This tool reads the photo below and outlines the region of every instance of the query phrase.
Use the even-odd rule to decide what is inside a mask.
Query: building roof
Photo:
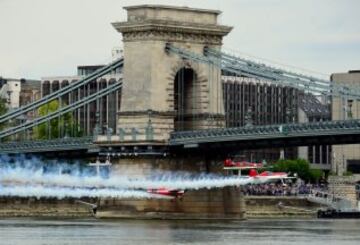
[[[126,10],[143,8],[160,9],[169,9],[183,11],[199,12],[206,13],[211,13],[216,14],[218,15],[222,13],[220,10],[202,9],[196,8],[192,8],[185,6],[181,7],[177,6],[164,5],[150,4],[146,4],[142,5],[138,5],[128,6],[122,7]]]
[[[77,68],[80,69],[98,69],[103,67],[106,65],[78,65]]]

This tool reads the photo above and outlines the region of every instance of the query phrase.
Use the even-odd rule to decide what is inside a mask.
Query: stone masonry
[[[124,45],[124,82],[122,93],[121,109],[119,115],[118,127],[128,131],[133,128],[137,129],[139,134],[145,134],[145,128],[151,123],[154,135],[153,140],[165,143],[169,137],[169,133],[174,131],[174,119],[176,112],[174,108],[174,82],[177,72],[183,68],[193,70],[196,75],[196,108],[192,107],[192,112],[197,114],[196,121],[186,128],[195,129],[208,127],[207,119],[211,116],[215,117],[224,114],[223,109],[219,112],[217,104],[222,100],[222,94],[215,90],[221,82],[221,71],[217,68],[209,69],[208,65],[182,59],[177,54],[166,54],[165,49],[166,43],[171,43],[176,46],[202,55],[204,45],[220,50],[223,37],[231,31],[231,27],[219,25],[217,19],[220,11],[158,5],[141,5],[139,6],[125,7],[128,15],[126,22],[113,23],[114,28],[122,34]]]

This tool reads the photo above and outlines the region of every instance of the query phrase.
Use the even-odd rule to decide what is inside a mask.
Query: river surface
[[[0,219],[0,244],[9,244],[13,245],[24,244],[30,245],[37,244],[91,244],[104,244],[108,245],[117,244],[225,244],[274,244],[278,245],[289,244],[336,244],[340,245],[347,244],[360,244],[360,220],[258,220],[236,221],[170,221],[138,220],[55,220],[23,219]]]

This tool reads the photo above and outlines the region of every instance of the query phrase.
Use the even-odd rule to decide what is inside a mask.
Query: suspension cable
[[[337,96],[341,97],[346,96],[355,99],[360,99],[360,88],[356,86],[349,86],[328,81],[310,76],[299,74],[268,66],[244,59],[226,54],[206,47],[204,50],[206,56],[176,47],[170,44],[166,44],[166,51],[175,53],[182,57],[199,62],[211,64],[221,67],[221,69],[231,73],[260,79],[269,81],[271,83],[279,85],[293,87],[297,89],[310,91],[314,93],[332,96]]]
[[[116,83],[89,96],[85,97],[80,100],[61,108],[56,111],[49,114],[24,123],[11,128],[6,129],[0,132],[0,139],[17,133],[22,131],[33,127],[48,121],[64,114],[75,110],[83,106],[96,100],[97,99],[117,90],[122,87],[122,82],[118,82],[120,83]]]
[[[35,109],[51,101],[71,92],[97,78],[102,76],[119,67],[123,67],[123,59],[120,59],[98,70],[84,78],[72,83],[67,86],[60,89],[43,97],[42,98],[31,103],[21,107],[16,110],[11,111],[1,116],[0,117],[0,123],[3,123],[9,120],[17,117],[20,115]]]

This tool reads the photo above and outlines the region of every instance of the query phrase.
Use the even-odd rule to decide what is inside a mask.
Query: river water
[[[278,245],[289,244],[336,244],[340,245],[351,244],[360,244],[360,220],[258,220],[236,221],[181,221],[127,220],[98,220],[94,219],[84,220],[50,220],[28,219],[1,219],[0,224],[0,244],[9,244],[13,245],[24,244],[30,245],[37,244],[98,244],[104,244],[108,245],[117,244],[220,244],[274,244]]]

